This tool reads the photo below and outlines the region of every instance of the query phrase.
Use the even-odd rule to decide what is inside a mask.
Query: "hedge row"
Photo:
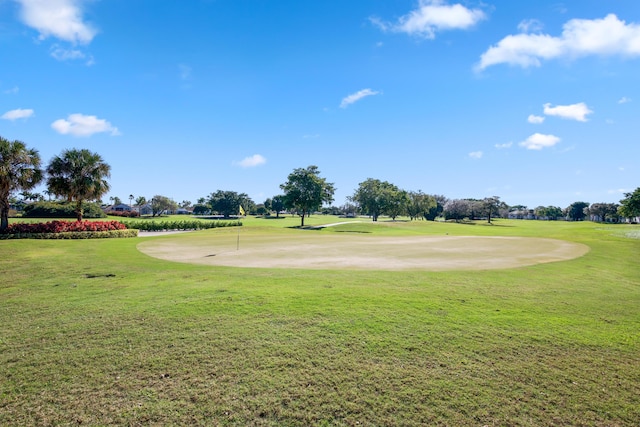
[[[21,217],[28,218],[76,218],[75,207],[75,202],[42,201],[29,204],[24,207],[24,211]],[[83,202],[83,218],[105,218],[106,215],[98,204],[93,202]]]
[[[118,230],[123,230],[127,228],[124,224],[118,221],[51,221],[44,223],[14,223],[9,225],[6,229],[1,231],[0,234],[30,234],[53,233],[78,232],[98,232]]]
[[[194,230],[227,227],[238,226],[242,226],[242,221],[214,221],[192,220],[166,220],[162,221],[144,220],[122,220],[128,229],[137,229],[143,231],[159,231],[182,230]]]
[[[139,212],[135,211],[107,211],[107,215],[110,216],[126,217],[130,217],[134,218],[140,216]]]
[[[24,233],[4,234],[0,234],[0,240],[13,239],[84,239],[107,238],[123,238],[138,237],[138,230],[134,229],[124,229],[122,230],[100,231],[65,232],[57,233]]]

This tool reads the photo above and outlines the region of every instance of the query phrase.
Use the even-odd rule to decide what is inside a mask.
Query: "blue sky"
[[[163,195],[193,202],[219,189],[247,193],[257,204],[281,192],[279,187],[294,168],[315,165],[337,188],[334,205],[341,205],[367,177],[389,181],[404,189],[457,198],[480,198],[496,195],[509,204],[566,206],[575,201],[616,202],[640,185],[639,119],[640,113],[640,9],[636,0],[601,1],[425,0],[270,0],[0,0],[0,135],[38,149],[44,164],[67,148],[86,148],[100,154],[112,168],[110,197]]]

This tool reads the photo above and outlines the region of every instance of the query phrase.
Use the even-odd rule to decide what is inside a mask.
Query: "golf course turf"
[[[0,378],[0,425],[184,425],[347,426],[364,425],[539,426],[543,425],[634,426],[640,417],[640,278],[638,226],[581,223],[496,220],[494,225],[411,222],[352,223],[320,230],[296,230],[297,217],[278,220],[246,218],[242,227],[143,238],[70,241],[0,241]],[[307,244],[280,258],[303,256],[321,242],[348,244],[351,238],[360,257],[384,247],[385,238],[394,249],[433,246],[438,242],[514,242],[508,253],[534,253],[535,242],[575,248],[571,258],[511,268],[423,270],[419,268],[353,268],[342,265],[286,268],[238,267],[167,261],[147,255],[149,248],[172,247],[175,253],[195,251],[195,258],[222,258],[225,250],[233,254],[230,258],[267,258],[280,247]],[[336,218],[312,216],[309,225],[340,221]],[[500,257],[499,249],[491,248],[487,256]]]

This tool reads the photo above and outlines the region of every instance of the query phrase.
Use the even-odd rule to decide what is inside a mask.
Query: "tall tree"
[[[83,201],[98,200],[109,191],[110,187],[106,179],[110,177],[110,166],[103,160],[101,156],[86,149],[72,149],[63,151],[60,156],[55,156],[50,162],[47,168],[47,184],[49,191],[58,196],[64,196],[69,202],[76,201],[75,209],[77,220],[82,221],[83,210],[82,205]]]
[[[147,203],[146,197],[142,196],[140,196],[136,198],[136,206],[140,207]]]
[[[625,198],[620,201],[621,205],[620,204],[619,212],[621,216],[627,218],[631,218],[640,217],[640,187],[638,187],[633,192],[625,193]]]
[[[606,222],[606,218],[615,218],[617,215],[619,205],[614,203],[593,203],[588,209],[589,214],[593,216],[597,217],[597,221],[602,222]]]
[[[459,199],[455,199],[447,202],[445,206],[443,212],[446,219],[453,219],[457,222],[469,216],[471,210],[470,206],[471,202],[468,200]]]
[[[357,203],[364,214],[371,216],[373,221],[377,221],[379,216],[385,214],[394,218],[405,211],[409,198],[407,194],[404,190],[400,190],[397,186],[386,181],[381,181],[377,179],[370,178],[359,184],[358,188],[350,198],[353,202]]]
[[[565,209],[565,213],[568,219],[575,221],[582,221],[586,216],[586,210],[589,206],[589,203],[580,201],[573,203]]]
[[[504,202],[503,203],[497,195],[492,197],[487,197],[481,201],[481,205],[484,212],[487,215],[488,223],[491,223],[491,217],[499,215],[501,209],[505,209],[507,206]]]
[[[437,201],[433,196],[425,194],[421,191],[415,192],[409,192],[409,198],[410,200],[408,205],[407,212],[411,220],[413,220],[421,217],[425,219],[429,217],[431,210],[437,207]]]
[[[232,191],[226,191],[218,190],[214,193],[211,193],[209,197],[208,202],[212,210],[228,219],[232,215],[238,215],[240,205],[248,213],[254,205],[254,204],[247,194],[243,193],[239,193]]]
[[[328,183],[325,178],[320,177],[320,172],[315,164],[304,168],[297,168],[289,175],[286,183],[279,185],[284,192],[285,207],[295,209],[301,218],[301,227],[304,226],[304,218],[312,212],[319,209],[323,203],[332,203],[335,190],[334,183]]]
[[[40,166],[40,157],[38,151],[34,149],[28,149],[24,143],[20,141],[10,141],[0,136],[0,230],[8,228],[8,218],[10,206],[9,199],[12,193],[19,190],[29,190],[36,186],[42,179],[43,175]]]
[[[279,214],[284,208],[285,210],[285,196],[283,195],[275,195],[271,200],[270,206],[268,209],[272,210],[276,212],[276,218],[279,218]]]
[[[175,211],[178,207],[177,203],[168,197],[160,195],[155,195],[151,200],[152,217],[155,217],[156,215],[160,216],[163,212],[168,211]]]

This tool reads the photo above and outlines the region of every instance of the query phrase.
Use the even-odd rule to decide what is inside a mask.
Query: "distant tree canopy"
[[[409,201],[407,205],[407,213],[411,220],[419,218],[429,219],[432,210],[437,209],[438,204],[434,196],[425,194],[421,191],[408,193]]]
[[[165,196],[160,195],[156,195],[151,199],[151,203],[152,215],[153,217],[158,216],[167,211],[175,211],[178,207],[177,203],[171,199]]]
[[[38,151],[34,149],[28,149],[24,143],[20,141],[10,141],[0,136],[0,230],[8,228],[8,218],[10,206],[9,199],[12,193],[19,190],[27,191],[36,186],[42,179],[43,175],[40,166],[40,157]]]
[[[334,183],[328,183],[325,178],[320,177],[320,172],[316,165],[312,165],[305,168],[296,168],[288,177],[287,182],[279,186],[284,192],[284,201],[285,207],[295,210],[301,216],[301,226],[304,226],[304,218],[310,213],[314,211],[319,210],[323,203],[331,204],[335,190]]]
[[[487,217],[488,223],[491,223],[492,216],[498,216],[501,210],[507,209],[507,205],[503,202],[502,202],[498,196],[494,196],[492,197],[488,197],[480,201],[480,205],[483,212]]]
[[[468,200],[459,199],[455,199],[447,202],[445,206],[443,212],[446,220],[452,219],[458,221],[470,216],[471,212],[471,202]]]
[[[586,210],[589,206],[589,203],[579,201],[573,203],[565,209],[565,214],[568,219],[575,221],[583,221],[587,214]]]
[[[634,190],[633,192],[625,193],[625,198],[620,201],[619,214],[623,217],[627,218],[631,218],[640,217],[640,187]]]
[[[606,222],[607,218],[612,219],[618,219],[618,211],[619,205],[614,203],[594,203],[589,206],[588,211],[589,215],[597,217],[596,220],[602,222]]]
[[[350,199],[358,205],[362,214],[371,216],[373,221],[377,221],[380,215],[389,215],[394,219],[399,215],[405,213],[409,204],[410,200],[409,194],[405,191],[398,188],[397,186],[386,181],[381,181],[377,179],[369,178],[359,184],[358,188]]]
[[[232,215],[238,215],[240,211],[240,206],[242,206],[245,212],[252,212],[255,208],[255,203],[251,200],[247,194],[230,191],[217,190],[216,192],[210,194],[208,198],[208,203],[212,211],[224,216],[225,218],[229,218]]]
[[[552,220],[556,220],[559,218],[563,217],[563,210],[559,207],[551,206],[543,207],[545,206],[540,206],[534,209],[534,213],[536,217],[544,219]]]

